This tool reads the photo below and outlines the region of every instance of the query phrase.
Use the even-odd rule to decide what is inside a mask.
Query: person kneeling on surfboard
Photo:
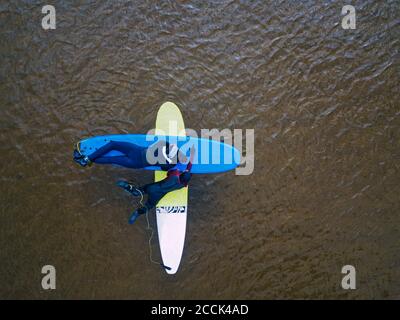
[[[194,156],[195,149],[192,146],[190,153],[190,159],[187,165],[179,163],[167,172],[167,177],[163,180],[140,187],[137,188],[131,184],[125,181],[118,181],[117,185],[121,187],[135,196],[142,196],[147,193],[148,198],[145,204],[141,207],[134,211],[129,220],[129,224],[133,224],[140,215],[145,214],[149,210],[156,206],[159,201],[169,192],[183,188],[187,186],[191,178],[192,174],[190,173]]]
[[[163,171],[167,171],[173,168],[177,162],[179,165],[179,159],[183,159],[187,158],[183,154],[178,154],[178,148],[175,144],[171,144],[166,141],[160,140],[148,148],[137,145],[133,143],[118,141],[111,141],[98,149],[91,154],[86,156],[81,153],[80,148],[80,143],[78,143],[74,152],[73,157],[74,161],[84,167],[89,166],[94,162],[104,164],[117,164],[129,168],[140,169],[149,166],[153,166],[147,161],[146,154],[148,149],[152,149],[155,150],[155,156],[158,156],[158,150],[161,149],[166,162],[164,163],[157,164]],[[103,157],[103,156],[112,151],[117,151],[123,154],[121,156]]]

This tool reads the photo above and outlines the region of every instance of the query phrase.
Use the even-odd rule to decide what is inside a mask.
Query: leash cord
[[[141,206],[146,208],[146,216],[147,226],[146,230],[150,230],[151,232],[148,242],[149,248],[149,258],[152,263],[157,264],[163,266],[163,264],[152,259],[152,246],[151,244],[154,233],[154,229],[150,226],[149,217],[149,210],[144,206],[143,202],[144,196],[141,190],[137,189],[135,189],[139,191],[141,197],[139,201],[139,202]]]

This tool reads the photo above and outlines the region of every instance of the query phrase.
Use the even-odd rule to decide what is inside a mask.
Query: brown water
[[[400,5],[398,1],[352,1],[357,11],[357,30],[341,29],[341,1],[165,1],[114,1],[53,1],[57,11],[57,30],[44,31],[41,27],[43,1],[12,1],[0,4],[0,123],[1,135],[0,298],[164,298],[258,298],[400,298],[399,170],[400,148],[399,67]],[[192,179],[186,243],[180,271],[172,277],[149,261],[145,218],[132,226],[126,220],[137,203],[114,185],[116,180],[126,177],[140,184],[152,181],[152,173],[100,166],[80,168],[72,160],[73,143],[83,137],[113,133],[144,133],[154,126],[157,109],[166,100],[174,101],[181,108],[187,127],[199,130],[203,128],[255,128],[255,172],[249,176],[235,176],[234,172],[210,176],[197,176]],[[346,291],[341,288],[341,267],[347,264],[355,265],[357,272],[357,290]],[[57,290],[41,290],[41,267],[48,263],[57,268]],[[153,239],[154,258],[159,259],[158,242]]]

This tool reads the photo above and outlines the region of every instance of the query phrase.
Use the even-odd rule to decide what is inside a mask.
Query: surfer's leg
[[[151,184],[147,184],[139,188],[146,194],[148,194],[148,190],[151,190],[152,189],[152,185],[156,184],[154,183],[149,183]]]
[[[101,157],[96,159],[95,162],[95,163],[100,164],[113,164],[129,168],[136,168],[135,163],[132,162],[131,159],[125,156],[113,156],[111,157]]]
[[[128,221],[129,224],[133,224],[137,219],[139,216],[145,214],[149,209],[145,206],[143,206],[134,211],[130,217]]]
[[[159,201],[165,194],[165,193],[158,192],[148,188],[148,198],[145,204],[141,207],[134,211],[129,220],[130,224],[134,223],[139,216],[144,214],[156,206]]]
[[[144,148],[132,143],[126,142],[115,141],[111,141],[111,142],[100,148],[91,155],[89,157],[91,161],[95,161],[97,163],[105,163],[104,161],[100,162],[98,160],[106,154],[111,151],[117,151],[123,154],[123,156],[114,157],[103,157],[106,158],[112,158],[109,160],[111,164],[112,163],[120,165],[125,167],[138,169],[143,168],[149,165],[147,162],[143,152]]]
[[[132,145],[130,143],[113,141],[111,141],[106,144],[98,149],[94,152],[88,156],[91,161],[95,161],[96,159],[101,157],[111,151],[114,150],[118,151],[122,153],[127,156],[131,150],[130,146],[128,145]]]
[[[168,193],[160,191],[157,187],[157,190],[150,190],[148,193],[148,198],[145,204],[145,207],[149,209],[149,210],[156,206],[157,204],[157,203]]]
[[[148,166],[144,153],[145,148],[144,148],[133,143],[125,142],[114,142],[113,149],[122,153],[127,156],[122,158],[121,162],[116,164],[131,168],[139,169]]]
[[[144,214],[156,206],[160,199],[164,197],[166,193],[161,190],[159,181],[155,183],[153,183],[143,186],[140,190],[148,194],[148,198],[146,202],[143,206],[138,209],[134,211],[129,220],[130,224],[134,223],[139,216]]]
[[[115,164],[130,168],[140,168],[144,167],[142,159],[142,152],[143,148],[139,146],[132,143],[117,141],[110,141],[95,151],[91,154],[86,156],[82,155],[79,149],[79,144],[77,145],[77,149],[74,150],[74,160],[83,166],[89,165],[93,162],[105,164]],[[111,151],[117,151],[123,154],[122,156],[108,157],[101,158],[105,155]]]
[[[144,185],[143,186],[138,188],[144,194],[153,194],[159,191],[160,191],[160,187],[163,180],[160,181],[151,183]]]

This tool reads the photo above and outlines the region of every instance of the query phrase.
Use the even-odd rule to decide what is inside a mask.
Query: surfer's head
[[[167,143],[165,147],[164,145],[162,148],[162,153],[166,161],[170,164],[175,162],[176,164],[175,158],[178,152],[178,146],[174,144],[171,144]]]
[[[192,174],[189,172],[186,171],[181,174],[180,174],[179,178],[181,183],[185,185],[187,185],[189,182],[191,178]]]

